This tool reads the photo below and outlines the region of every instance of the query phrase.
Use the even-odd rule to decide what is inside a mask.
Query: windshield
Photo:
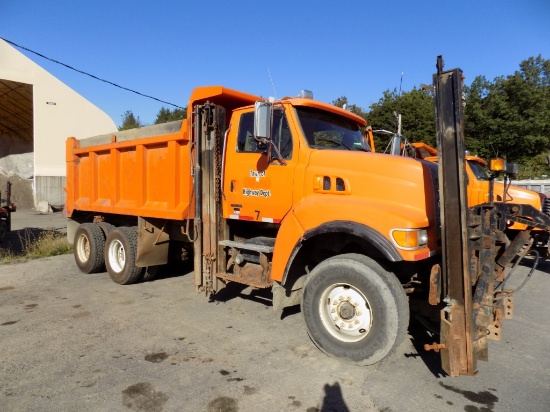
[[[480,180],[489,180],[489,177],[485,167],[480,164],[480,163],[473,161],[468,161],[468,163],[473,173],[479,181]]]
[[[359,125],[352,120],[336,114],[322,110],[304,106],[297,106],[296,109],[301,126],[310,147],[320,149],[348,150],[371,151],[360,129]]]

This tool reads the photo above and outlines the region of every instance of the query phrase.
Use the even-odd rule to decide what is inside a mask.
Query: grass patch
[[[29,230],[25,230],[22,235],[19,235],[20,248],[21,252],[15,252],[11,249],[5,249],[0,246],[0,264],[10,264],[23,262],[29,260],[72,253],[72,246],[68,243],[65,235],[54,230],[49,230],[43,231],[36,235]]]

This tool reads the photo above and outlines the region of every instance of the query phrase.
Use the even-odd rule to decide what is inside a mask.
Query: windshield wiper
[[[316,139],[316,144],[318,144],[318,142],[327,142],[336,144],[336,145],[345,147],[348,150],[352,150],[352,149],[342,142],[333,138],[324,136],[324,137]]]

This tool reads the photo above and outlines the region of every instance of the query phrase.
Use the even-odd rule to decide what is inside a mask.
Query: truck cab
[[[265,104],[270,107],[267,123],[271,124],[265,137],[259,138],[254,122],[258,120],[258,110],[253,105],[233,110],[224,157],[223,184],[223,218],[234,221],[267,224],[277,231],[270,277],[277,282],[286,282],[295,257],[302,248],[309,250],[319,261],[347,250],[356,250],[392,261],[419,261],[437,252],[436,215],[432,173],[436,173],[435,169],[413,159],[398,158],[371,152],[362,132],[366,124],[364,119],[340,108],[304,97],[296,97]]]

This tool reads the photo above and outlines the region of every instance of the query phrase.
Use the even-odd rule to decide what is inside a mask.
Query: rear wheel
[[[380,361],[392,353],[405,337],[409,321],[409,309],[406,295],[400,283],[394,275],[366,256],[355,254],[345,254],[328,259],[314,268],[309,275],[302,295],[302,310],[309,334],[313,342],[328,355],[362,365],[369,365]]]
[[[94,223],[84,223],[79,225],[75,233],[73,251],[76,263],[80,270],[85,273],[96,273],[104,270],[104,257],[105,235],[99,226]]]
[[[111,231],[107,237],[105,248],[105,264],[108,272],[112,280],[116,283],[124,285],[134,283],[141,279],[144,268],[136,267],[137,239],[137,233],[133,228],[127,227],[120,227]]]

